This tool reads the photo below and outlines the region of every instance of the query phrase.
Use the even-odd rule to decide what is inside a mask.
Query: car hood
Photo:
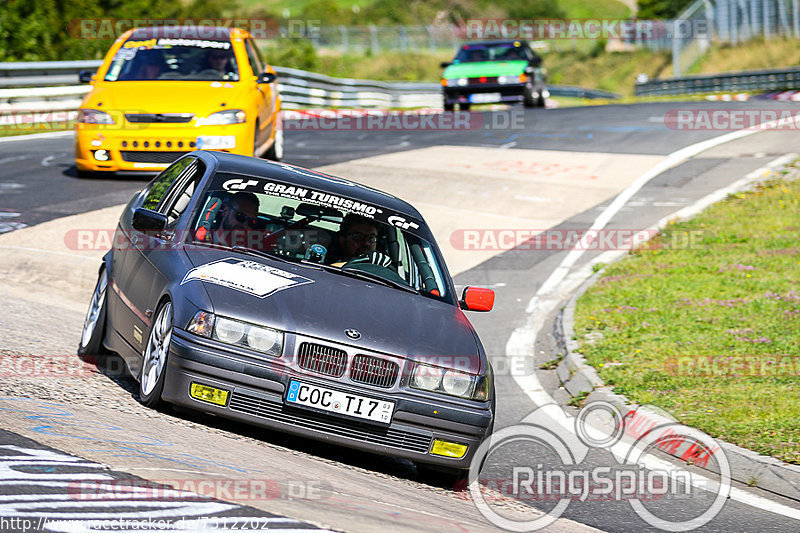
[[[449,66],[444,70],[443,77],[449,79],[467,77],[465,78],[485,76],[489,77],[498,76],[518,75],[523,73],[525,69],[528,65],[527,61],[522,60],[518,61],[496,61],[474,62],[457,63]]]
[[[373,351],[401,356],[478,373],[485,369],[474,330],[462,311],[453,305],[402,290],[324,270],[213,248],[187,247],[186,252],[194,268],[187,273],[181,285],[190,289],[201,285],[207,293],[217,314],[300,334]],[[355,342],[344,333],[349,329],[356,329],[362,336]]]
[[[84,99],[81,107],[105,110],[121,110],[127,113],[193,113],[199,117],[224,109],[235,108],[242,99],[246,88],[244,83],[231,83],[215,81],[124,81],[120,82],[99,82]]]

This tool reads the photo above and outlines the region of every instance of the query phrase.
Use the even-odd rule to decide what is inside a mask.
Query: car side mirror
[[[273,73],[269,72],[258,74],[257,79],[257,84],[272,83],[277,79],[277,75]]]
[[[461,309],[476,311],[487,312],[493,309],[495,294],[493,290],[485,288],[473,287],[467,286],[464,290],[459,305]]]
[[[167,218],[164,214],[148,209],[140,207],[135,210],[132,220],[132,226],[134,230],[145,232],[151,231],[156,232],[164,230],[167,225]]]
[[[79,82],[82,83],[91,83],[93,80],[94,72],[90,70],[83,70],[78,73]]]
[[[449,67],[452,63],[450,62],[441,62],[440,65],[441,68],[445,68]]]

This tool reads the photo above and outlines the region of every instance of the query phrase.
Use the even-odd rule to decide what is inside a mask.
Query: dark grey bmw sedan
[[[118,353],[140,385],[140,402],[151,407],[167,402],[260,426],[370,452],[406,458],[423,465],[461,471],[468,468],[474,452],[493,428],[495,398],[492,370],[478,336],[462,310],[490,311],[495,300],[493,291],[468,286],[459,297],[429,227],[415,208],[398,198],[354,182],[291,165],[218,152],[196,151],[182,157],[162,172],[130,201],[120,218],[112,250],[104,257],[78,349],[80,356],[99,358],[111,351]]]

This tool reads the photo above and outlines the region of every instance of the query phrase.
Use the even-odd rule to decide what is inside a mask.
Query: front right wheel
[[[102,267],[92,296],[85,320],[77,353],[83,359],[93,358],[95,363],[108,353],[103,345],[103,341],[106,327],[107,301],[106,295],[108,284],[108,277],[106,268]]]
[[[284,135],[282,127],[278,127],[274,134],[274,140],[271,146],[265,153],[265,158],[274,161],[282,161],[284,150]]]

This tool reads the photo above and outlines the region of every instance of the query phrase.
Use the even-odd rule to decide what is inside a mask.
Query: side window
[[[185,158],[178,161],[163,171],[156,179],[144,201],[142,207],[153,210],[156,210],[158,206],[171,186],[178,178],[184,170],[196,159],[192,158]]]
[[[245,45],[249,61],[253,70],[253,74],[257,75],[263,72],[264,67],[259,55],[251,39],[247,39],[245,42]]]
[[[168,221],[168,227],[174,225],[187,208],[200,180],[203,175],[206,166],[199,160],[194,160],[182,173],[177,181],[175,186],[164,200],[160,206],[159,211],[167,215]]]

